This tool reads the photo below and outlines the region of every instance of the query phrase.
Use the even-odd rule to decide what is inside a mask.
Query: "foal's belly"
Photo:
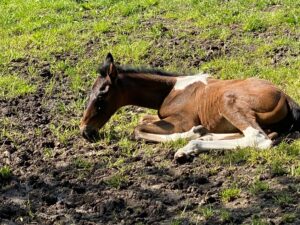
[[[214,133],[235,133],[240,131],[227,120],[223,117],[220,116],[219,118],[214,118],[213,123],[210,123],[202,124],[209,132]]]

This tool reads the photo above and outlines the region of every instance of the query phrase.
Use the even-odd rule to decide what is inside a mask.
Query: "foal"
[[[93,85],[88,104],[83,116],[80,127],[81,133],[86,139],[91,140],[96,138],[99,130],[120,107],[127,105],[135,105],[159,110],[157,116],[146,116],[140,125],[135,128],[135,138],[158,142],[172,141],[181,138],[186,138],[191,140],[186,146],[176,152],[175,159],[187,158],[202,151],[214,149],[234,149],[240,147],[255,147],[259,149],[265,149],[271,147],[274,134],[281,134],[300,130],[300,107],[288,96],[268,81],[254,78],[239,80],[222,80],[214,79],[205,74],[190,76],[177,76],[157,70],[130,69],[115,65],[113,56],[109,53],[99,72],[100,74]]]

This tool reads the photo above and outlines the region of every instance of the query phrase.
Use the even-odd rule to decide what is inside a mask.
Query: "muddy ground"
[[[79,121],[81,114],[67,109],[72,103],[86,95],[85,91],[76,95],[68,90],[68,79],[61,74],[51,96],[45,93],[45,88],[53,76],[50,71],[48,63],[29,58],[15,60],[11,62],[11,69],[23,69],[26,77],[26,67],[29,63],[39,69],[41,76],[30,80],[38,85],[37,92],[29,95],[8,100],[0,100],[0,117],[8,120],[6,128],[12,134],[0,141],[0,166],[9,165],[12,170],[12,176],[8,179],[1,179],[0,200],[0,224],[288,224],[300,224],[300,210],[299,203],[300,191],[299,178],[288,176],[284,173],[274,174],[267,170],[256,173],[264,162],[257,164],[250,164],[243,161],[230,165],[226,164],[217,166],[204,155],[197,157],[191,162],[183,164],[177,164],[172,161],[175,149],[149,143],[156,153],[149,155],[144,149],[145,143],[138,143],[136,154],[129,156],[120,151],[117,133],[112,142],[104,146],[89,144],[80,137],[77,126],[69,122],[72,120]],[[62,144],[49,125],[62,126],[61,130],[68,129],[75,130],[75,134]],[[225,202],[220,197],[220,191],[236,185],[242,188],[240,195]],[[254,195],[249,190],[256,178],[269,184],[270,189]],[[120,172],[120,166],[115,163],[121,156],[127,159],[121,163],[125,169]],[[63,113],[56,110],[58,102],[66,106],[67,110]],[[144,109],[130,107],[126,115],[130,121],[130,111],[140,112]],[[66,57],[76,63],[76,57],[68,56],[58,56],[60,61]],[[217,159],[223,152],[207,153]],[[219,51],[211,49],[211,57]],[[277,200],[281,197],[287,196],[288,200]],[[153,61],[154,66],[161,63]],[[213,212],[209,217],[207,210]]]

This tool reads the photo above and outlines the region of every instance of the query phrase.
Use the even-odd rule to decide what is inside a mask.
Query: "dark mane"
[[[119,73],[138,73],[151,74],[155,74],[163,76],[179,76],[179,74],[170,72],[167,72],[157,68],[153,68],[137,67],[136,68],[129,66],[119,66],[118,64],[117,69]]]
[[[150,74],[154,74],[164,76],[178,76],[183,75],[173,72],[167,72],[157,68],[137,67],[128,66],[128,65],[123,66],[119,65],[115,65],[119,73],[137,73]],[[101,68],[102,67],[98,68],[97,72],[101,74]]]

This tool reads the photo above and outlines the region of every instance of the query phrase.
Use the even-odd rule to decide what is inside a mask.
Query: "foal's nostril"
[[[91,142],[93,142],[99,139],[99,134],[97,130],[86,127],[84,127],[84,128],[79,131],[81,131],[81,135],[86,139]]]

